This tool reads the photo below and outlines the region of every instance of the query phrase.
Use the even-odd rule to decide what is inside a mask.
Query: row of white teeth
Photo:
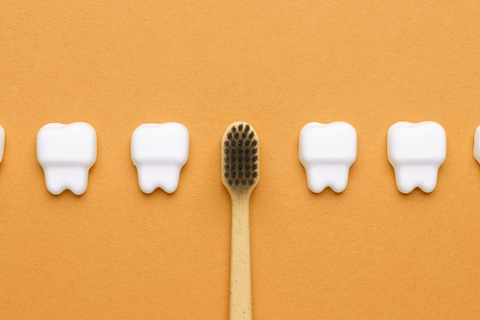
[[[88,172],[96,161],[97,149],[96,131],[89,124],[80,122],[66,125],[55,123],[49,124],[41,128],[37,136],[37,158],[44,170],[47,188],[53,194],[59,194],[68,189],[79,196],[86,191],[88,183]],[[417,187],[427,193],[433,191],[436,185],[438,170],[446,158],[446,133],[442,126],[435,122],[428,121],[419,123],[399,122],[390,127],[387,138],[388,159],[394,168],[397,188],[401,193],[408,193]],[[350,124],[343,122],[335,122],[328,124],[313,122],[306,125],[300,132],[299,145],[299,158],[306,171],[308,186],[312,192],[318,193],[329,187],[336,192],[342,192],[347,186],[349,170],[356,158],[357,150],[357,132]],[[140,189],[147,194],[159,187],[171,194],[177,189],[181,169],[188,160],[189,150],[189,133],[186,127],[178,123],[166,123],[162,124],[143,124],[134,131],[131,142],[131,155],[133,163],[137,168]],[[480,125],[475,134],[474,157],[480,164]],[[2,160],[6,133],[0,125],[0,163]]]
[[[409,193],[417,187],[428,193],[435,189],[438,170],[446,158],[446,133],[442,126],[434,122],[428,121],[415,124],[407,122],[399,122],[390,127],[387,137],[387,148],[388,158],[395,171],[396,184],[399,191],[403,193]],[[347,186],[349,169],[356,159],[357,149],[357,137],[355,129],[350,124],[343,122],[336,122],[328,124],[314,123],[306,124],[300,133],[299,148],[299,158],[307,173],[308,186],[312,192],[318,193],[329,187],[336,192],[343,192]],[[480,163],[478,144],[480,140],[475,139],[475,156]]]
[[[47,189],[53,194],[59,194],[68,189],[79,196],[86,191],[88,183],[88,172],[95,162],[97,154],[97,141],[95,129],[90,124],[78,122],[66,125],[55,123],[49,124],[41,128],[37,136],[37,158],[44,170]],[[188,160],[189,150],[189,133],[186,127],[178,123],[165,123],[163,124],[144,124],[140,126],[133,132],[131,142],[131,156],[133,163],[137,168],[139,184],[142,191],[146,193],[151,193],[157,188],[161,188],[168,193],[172,193],[177,189],[181,169]]]

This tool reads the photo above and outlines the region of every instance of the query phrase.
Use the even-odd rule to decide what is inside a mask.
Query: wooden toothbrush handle
[[[232,225],[231,248],[231,265],[230,288],[230,320],[252,320],[251,287],[250,247],[249,218],[249,197],[244,198],[238,197],[232,197]]]

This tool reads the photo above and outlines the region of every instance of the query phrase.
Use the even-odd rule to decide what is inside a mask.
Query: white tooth
[[[350,124],[343,122],[335,122],[328,124],[324,124],[313,122],[303,127],[300,133],[299,144],[299,158],[306,171],[308,186],[312,192],[318,193],[324,190],[327,186],[338,193],[344,191],[347,185],[349,169],[356,159],[357,149],[357,137],[355,129]]]
[[[37,137],[37,157],[40,164],[44,170],[47,188],[51,193],[56,195],[61,193],[68,188],[76,195],[81,195],[86,191],[88,183],[88,174],[90,169],[96,161],[97,151],[97,142],[96,133],[93,127],[86,123],[79,122],[66,125],[55,123],[47,124],[39,130]]]
[[[428,121],[419,123],[399,122],[389,128],[387,140],[388,158],[395,171],[396,182],[398,190],[403,193],[408,193],[417,187],[427,193],[433,191],[436,185],[438,170],[444,161],[446,156],[446,133],[442,126],[435,122]]]
[[[5,139],[5,133],[4,129],[0,126],[0,163],[2,162],[3,158],[4,149]]]
[[[480,165],[480,126],[478,127],[477,128],[474,137],[474,157],[479,163]]]
[[[168,193],[174,192],[178,187],[180,171],[188,159],[189,151],[189,133],[186,127],[178,123],[171,122],[162,124],[144,124],[139,126],[132,134],[131,147],[131,155],[133,163],[137,168],[140,189],[145,193],[152,193],[158,186]]]

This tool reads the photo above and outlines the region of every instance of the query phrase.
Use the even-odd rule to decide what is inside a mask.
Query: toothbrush
[[[230,298],[230,320],[252,320],[251,286],[250,251],[249,218],[249,204],[250,196],[259,179],[259,144],[257,135],[248,123],[236,122],[229,126],[222,137],[222,182],[230,193],[232,204],[232,222],[231,255]]]

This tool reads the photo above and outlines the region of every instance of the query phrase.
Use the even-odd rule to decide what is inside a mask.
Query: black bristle
[[[255,179],[258,178],[258,155],[259,151],[258,146],[258,141],[255,133],[248,124],[242,123],[231,127],[227,134],[227,141],[223,142],[224,158],[224,173],[225,183],[231,186],[235,186],[242,189],[247,188],[255,184]]]

